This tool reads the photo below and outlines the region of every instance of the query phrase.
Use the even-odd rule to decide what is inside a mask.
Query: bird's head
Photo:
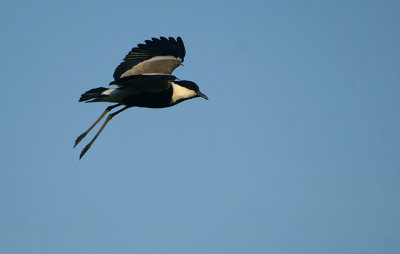
[[[177,103],[181,101],[197,97],[201,97],[207,100],[208,100],[208,97],[200,91],[198,85],[191,81],[188,81],[183,80],[179,81],[174,81],[172,82],[173,90],[173,94],[172,99],[173,103]]]

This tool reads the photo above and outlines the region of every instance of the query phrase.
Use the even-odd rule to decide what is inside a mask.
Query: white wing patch
[[[117,89],[115,87],[114,89],[110,89],[106,90],[101,93],[103,95],[109,95],[115,90]]]
[[[123,89],[113,88],[115,89],[110,89],[106,90],[101,93],[103,95],[108,95],[105,97],[99,98],[100,100],[98,101],[111,102],[115,102],[117,103],[121,101],[122,99],[131,94],[129,90],[131,89]]]

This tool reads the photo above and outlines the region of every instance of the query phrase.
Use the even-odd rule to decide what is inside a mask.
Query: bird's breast
[[[142,92],[133,94],[129,94],[123,99],[122,99],[121,103],[128,106],[146,107],[149,108],[162,108],[170,106],[171,99],[173,91],[171,87],[158,92]]]

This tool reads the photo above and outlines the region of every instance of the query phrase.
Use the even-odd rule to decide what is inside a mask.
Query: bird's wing
[[[185,53],[185,48],[181,37],[177,37],[177,39],[171,37],[167,38],[163,37],[158,38],[160,39],[154,38],[151,40],[146,40],[144,44],[139,44],[128,53],[124,60],[116,69],[113,76],[116,81],[119,79],[132,75],[149,74],[170,74],[184,61]]]
[[[159,92],[166,89],[170,87],[170,81],[176,80],[176,77],[172,75],[133,75],[124,77],[116,81],[111,82],[110,85],[116,85],[120,88],[129,88],[129,90],[133,92],[144,93]]]

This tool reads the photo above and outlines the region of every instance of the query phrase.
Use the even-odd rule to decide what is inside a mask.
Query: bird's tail
[[[79,100],[79,102],[84,102],[82,101],[90,102],[101,101],[98,99],[109,96],[105,94],[102,94],[104,91],[109,90],[109,89],[101,87],[93,89],[87,91],[83,94],[81,96]]]

